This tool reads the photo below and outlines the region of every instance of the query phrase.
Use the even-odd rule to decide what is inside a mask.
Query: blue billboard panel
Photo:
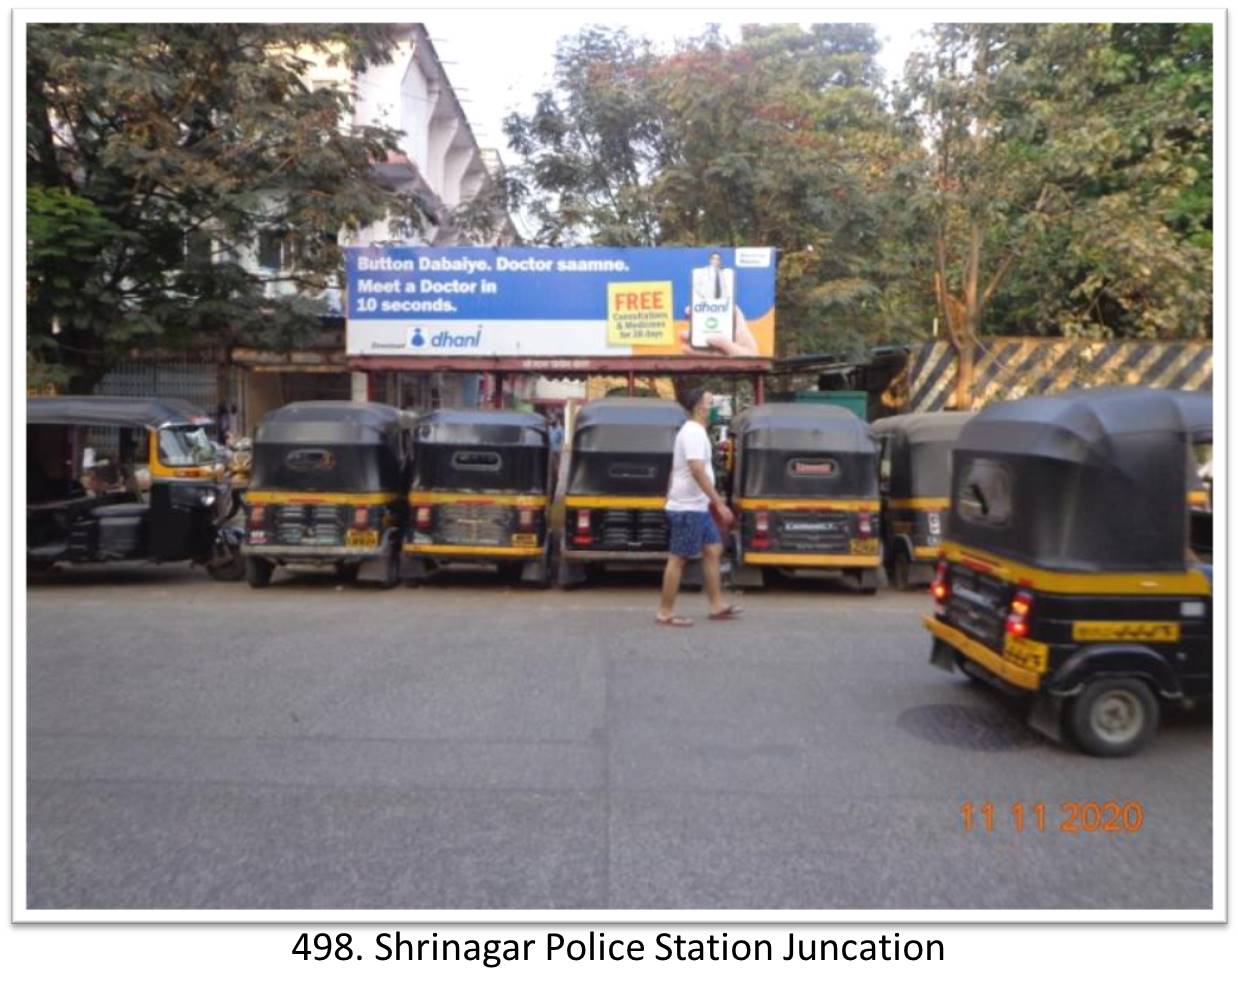
[[[705,354],[736,356],[773,356],[775,252],[769,248],[502,248],[367,247],[347,249],[347,347],[350,355],[603,356]]]

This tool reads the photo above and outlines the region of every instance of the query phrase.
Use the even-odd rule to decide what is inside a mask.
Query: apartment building
[[[503,168],[497,150],[482,149],[424,24],[403,26],[393,60],[355,74],[343,63],[332,65],[326,54],[307,53],[306,83],[313,88],[332,86],[350,90],[354,96],[354,123],[390,127],[403,132],[399,150],[374,167],[387,183],[420,196],[431,220],[417,233],[399,232],[383,221],[342,237],[347,245],[391,244],[455,245],[472,243],[476,237],[453,222],[454,212],[483,192]],[[221,405],[237,408],[232,422],[247,433],[269,409],[297,400],[374,396],[409,407],[475,403],[479,394],[478,378],[467,376],[408,378],[377,376],[378,384],[366,383],[349,374],[344,353],[343,299],[339,287],[329,289],[323,298],[327,313],[316,328],[308,330],[302,348],[288,353],[241,345],[184,357],[150,356],[122,363],[100,382],[97,393],[170,395],[184,397],[214,411]],[[272,296],[296,293],[290,270],[289,233],[269,231],[240,254],[237,263],[265,277],[267,293]],[[511,244],[517,234],[510,217],[496,218],[487,244]]]

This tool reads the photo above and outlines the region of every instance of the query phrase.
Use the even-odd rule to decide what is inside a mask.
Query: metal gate
[[[145,396],[181,399],[193,403],[214,416],[220,402],[217,367],[214,363],[124,361],[111,369],[96,385],[94,393],[100,395],[135,397]]]

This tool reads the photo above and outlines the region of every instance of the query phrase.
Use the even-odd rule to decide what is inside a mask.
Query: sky
[[[548,85],[557,40],[590,23],[622,24],[634,34],[642,35],[669,50],[676,38],[697,35],[710,20],[719,23],[728,36],[737,37],[739,23],[785,20],[727,10],[724,16],[711,17],[707,11],[658,14],[635,12],[614,14],[600,10],[588,15],[562,11],[525,11],[518,14],[498,11],[475,11],[465,16],[443,12],[427,12],[425,23],[449,77],[457,91],[481,146],[498,148],[505,162],[512,163],[514,156],[507,147],[501,126],[503,118],[513,109],[530,110],[534,93]],[[874,19],[882,46],[879,58],[889,80],[897,79],[916,42],[916,34],[932,22],[893,18],[885,11],[885,19]]]

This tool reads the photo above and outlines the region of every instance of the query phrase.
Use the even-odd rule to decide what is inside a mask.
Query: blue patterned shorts
[[[721,537],[710,511],[667,511],[670,529],[669,553],[686,558],[696,558],[701,556],[704,545],[721,545]]]

